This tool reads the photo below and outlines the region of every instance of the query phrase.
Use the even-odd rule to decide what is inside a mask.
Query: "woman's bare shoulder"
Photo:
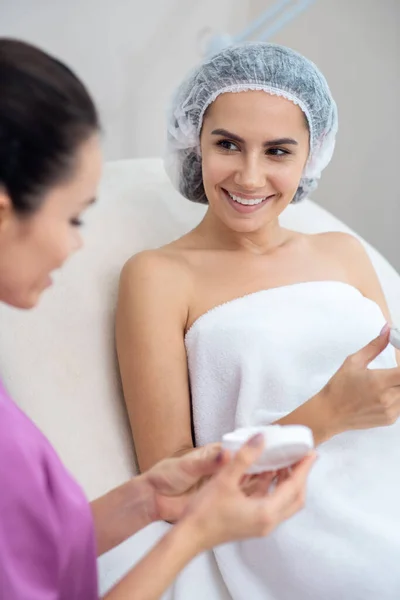
[[[337,231],[326,232],[310,235],[309,238],[316,251],[323,254],[341,264],[351,267],[355,263],[367,261],[369,260],[364,244],[354,235],[350,233]]]
[[[124,265],[121,274],[121,281],[128,281],[134,283],[148,283],[152,282],[162,284],[167,282],[174,285],[178,283],[184,284],[190,277],[190,269],[184,253],[172,245],[168,245],[160,248],[140,252],[130,257]]]

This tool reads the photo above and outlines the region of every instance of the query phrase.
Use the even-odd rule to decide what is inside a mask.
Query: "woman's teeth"
[[[231,198],[231,199],[240,204],[245,205],[257,205],[261,203],[265,200],[266,200],[266,197],[260,198],[246,199],[237,196],[228,192],[228,193]]]

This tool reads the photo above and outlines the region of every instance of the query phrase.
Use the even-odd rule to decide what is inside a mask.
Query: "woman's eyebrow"
[[[272,140],[267,141],[263,143],[263,147],[267,147],[279,145],[298,145],[298,142],[292,138],[284,137],[286,138],[279,138]],[[211,132],[212,135],[216,135],[226,137],[234,141],[241,143],[245,143],[245,140],[236,134],[235,134],[224,129],[216,129]]]

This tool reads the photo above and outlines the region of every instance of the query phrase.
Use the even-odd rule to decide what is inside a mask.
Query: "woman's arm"
[[[331,418],[330,404],[327,395],[327,391],[324,387],[320,392],[293,411],[284,417],[275,422],[276,424],[283,425],[304,425],[308,427],[312,430],[314,439],[315,447],[327,441],[339,432],[335,424]]]
[[[385,297],[375,270],[363,245],[358,239],[351,235],[339,232],[333,232],[324,235],[324,250],[331,256],[335,256],[336,260],[343,266],[349,283],[358,289],[367,298],[373,301],[380,307],[383,314],[389,324],[391,323],[391,318]],[[332,400],[330,392],[332,386],[328,385],[319,393],[290,414],[277,422],[281,424],[303,424],[308,426],[313,430],[316,446],[326,441],[338,433],[346,429],[337,423],[332,412],[332,406],[339,406],[339,402]],[[371,386],[378,385],[373,380],[373,374],[365,372],[363,377],[362,371],[357,372],[346,364],[348,383],[354,382],[353,394],[348,396],[348,405],[351,406],[351,400],[357,396],[362,386],[367,384],[367,379],[371,378]],[[374,359],[387,345],[384,338],[380,341],[372,342],[370,360]],[[373,389],[365,389],[365,407],[369,406],[366,398],[370,398],[375,392],[378,408],[379,393]],[[397,415],[389,413],[387,422],[382,422],[381,426],[389,423]],[[400,351],[396,350],[397,364],[400,365]],[[364,352],[364,348],[354,356],[361,356]],[[343,391],[349,389],[343,380]],[[383,390],[383,385],[380,380],[379,384]],[[339,376],[345,375],[344,370]],[[383,404],[386,403],[382,394]],[[370,427],[375,426],[372,421]]]
[[[187,362],[184,341],[184,335],[188,314],[189,299],[191,291],[189,274],[184,264],[180,263],[179,259],[159,251],[152,251],[139,254],[128,261],[121,274],[116,320],[116,336],[118,357],[124,393],[140,469],[144,471],[165,457],[182,454],[193,448],[191,429],[191,414]]]
[[[376,303],[380,308],[387,322],[391,325],[392,319],[383,290],[376,272],[370,259],[364,247],[361,242],[352,236],[342,234],[344,250],[348,259],[348,265],[351,281],[355,287],[357,287],[363,295]],[[397,364],[400,365],[400,351],[395,349]]]

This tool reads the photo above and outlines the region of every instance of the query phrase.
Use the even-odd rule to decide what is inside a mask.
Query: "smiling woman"
[[[199,66],[180,85],[173,100],[168,123],[167,169],[175,186],[186,199],[208,205],[204,218],[194,230],[164,247],[132,257],[122,270],[117,318],[117,344],[124,391],[140,467],[144,470],[165,456],[184,454],[194,446],[218,441],[234,428],[272,424],[300,424],[312,427],[321,455],[310,483],[309,502],[304,512],[280,528],[269,540],[251,541],[218,548],[214,551],[216,562],[233,599],[295,598],[299,600],[377,600],[392,600],[400,588],[398,564],[400,532],[400,486],[392,477],[400,460],[399,423],[389,428],[381,427],[395,422],[400,412],[400,375],[393,348],[388,347],[388,327],[379,335],[390,315],[376,275],[360,243],[350,235],[335,233],[308,235],[282,228],[279,217],[290,203],[299,201],[316,188],[320,175],[332,157],[337,129],[337,110],[326,81],[315,65],[290,49],[270,44],[254,43],[228,48]],[[379,466],[380,487],[371,489],[371,465]]]
[[[200,139],[203,185],[208,202],[213,211],[227,226],[236,231],[248,232],[258,229],[279,214],[294,197],[309,154],[309,130],[304,121],[304,114],[299,107],[288,100],[262,91],[243,92],[221,94],[206,111]],[[238,218],[236,213],[253,216],[247,219]]]

